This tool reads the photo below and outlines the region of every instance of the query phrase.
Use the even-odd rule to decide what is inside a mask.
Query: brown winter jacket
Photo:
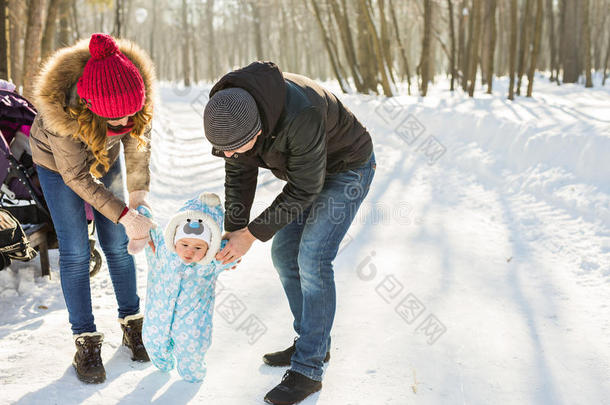
[[[95,161],[95,157],[85,143],[73,137],[78,130],[78,123],[67,114],[67,105],[77,105],[79,98],[76,92],[76,83],[82,74],[85,64],[91,57],[88,46],[90,39],[85,39],[70,47],[61,49],[46,61],[37,79],[33,102],[39,112],[31,128],[30,142],[34,163],[61,174],[63,180],[69,187],[94,208],[116,224],[126,205],[124,201],[113,194],[97,179],[90,172],[91,164]],[[148,191],[150,179],[149,163],[150,159],[150,146],[144,151],[137,151],[138,141],[127,133],[106,138],[110,166],[118,159],[121,142],[124,148],[128,191],[144,190]],[[146,88],[146,97],[145,106],[151,107],[154,99],[155,73],[152,62],[146,53],[131,41],[125,40],[116,40],[120,50],[138,68]],[[150,125],[145,135],[150,140]]]

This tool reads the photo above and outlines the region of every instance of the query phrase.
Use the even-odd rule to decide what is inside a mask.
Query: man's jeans
[[[37,170],[43,193],[50,211],[58,239],[59,249],[60,279],[73,333],[77,334],[96,331],[92,309],[89,274],[90,248],[84,200],[65,184],[60,174],[37,166]],[[94,209],[95,224],[100,245],[105,255],[118,304],[118,317],[122,317],[139,313],[139,298],[137,294],[135,264],[133,258],[127,251],[128,240],[123,226],[112,222]],[[103,184],[119,198],[124,198],[121,166],[118,160],[101,180]]]
[[[296,351],[292,357],[291,369],[315,380],[322,381],[323,360],[330,347],[330,333],[335,314],[336,302],[333,265],[340,244],[369,190],[374,174],[376,166],[374,153],[369,162],[357,169],[327,176],[322,190],[312,205],[291,223],[275,234],[272,245],[272,260],[285,290],[294,319],[294,328],[299,337],[296,343]]]

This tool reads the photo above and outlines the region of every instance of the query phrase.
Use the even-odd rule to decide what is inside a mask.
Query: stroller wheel
[[[101,267],[102,263],[102,258],[100,252],[96,249],[92,249],[91,251],[90,262],[90,278],[96,275],[99,271]]]

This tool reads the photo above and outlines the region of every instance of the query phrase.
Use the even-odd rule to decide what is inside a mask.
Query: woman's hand
[[[228,241],[225,247],[221,251],[216,254],[215,258],[225,264],[226,264],[241,258],[250,248],[253,243],[256,239],[250,232],[247,227],[233,232],[225,233],[222,239],[227,239]]]
[[[119,219],[119,223],[123,225],[125,229],[127,235],[130,240],[134,239],[139,240],[147,239],[149,236],[149,231],[156,226],[155,225],[152,220],[145,216],[139,213],[134,209],[129,209],[125,215]]]

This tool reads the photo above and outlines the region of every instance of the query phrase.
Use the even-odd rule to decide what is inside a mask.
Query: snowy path
[[[520,98],[513,104],[503,99],[505,82],[496,83],[497,93],[470,98],[436,89],[424,100],[408,96],[385,100],[373,96],[345,95],[341,99],[362,119],[374,136],[378,168],[373,187],[335,262],[338,300],[331,359],[322,391],[302,404],[597,404],[607,403],[610,392],[610,123],[607,112],[610,90],[548,85],[540,79],[533,99]],[[120,342],[113,291],[106,271],[91,280],[97,327],[107,335],[102,352],[109,380],[101,386],[84,386],[77,381],[70,365],[73,350],[60,286],[56,251],[52,257],[53,280],[33,279],[34,265],[16,265],[0,274],[0,403],[159,403],[263,404],[262,396],[279,381],[284,371],[261,365],[261,354],[289,345],[293,337],[288,306],[269,255],[270,244],[257,242],[236,271],[221,276],[215,316],[214,342],[207,355],[208,375],[203,385],[191,385],[180,380],[175,372],[165,376],[152,366],[132,363]],[[203,190],[223,194],[223,162],[212,157],[203,138],[201,117],[203,88],[183,89],[166,86],[161,91],[163,104],[157,110],[154,141],[152,203],[160,225],[186,199]],[[283,186],[267,172],[261,171],[253,216],[264,209]],[[143,254],[137,257],[141,295],[144,299],[145,261]],[[228,303],[237,304],[241,311],[228,313]],[[246,329],[257,319],[262,329]]]

